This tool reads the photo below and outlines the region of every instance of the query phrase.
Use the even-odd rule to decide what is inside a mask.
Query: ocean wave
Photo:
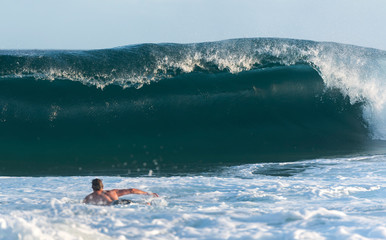
[[[136,172],[141,174],[155,168],[154,173],[167,172],[201,171],[205,168],[225,164],[290,161],[321,156],[359,152],[365,150],[370,132],[363,116],[364,102],[352,103],[336,89],[325,89],[323,81],[315,70],[306,65],[296,65],[254,70],[234,74],[228,73],[189,73],[144,86],[140,89],[130,88],[123,89],[119,86],[107,86],[103,90],[87,86],[75,81],[37,81],[32,78],[11,78],[0,80],[0,137],[4,143],[1,147],[4,173],[18,172],[20,164],[37,163],[29,171],[43,173],[49,171],[64,174],[86,174],[96,170],[124,174]]]
[[[161,170],[168,172],[201,171],[205,167],[226,164],[289,161],[333,155],[365,153],[376,139],[386,139],[386,122],[384,70],[385,52],[377,50],[339,44],[283,39],[236,39],[218,42],[190,44],[147,44],[110,49],[82,51],[0,51],[0,137],[4,144],[0,147],[1,159],[5,159],[0,172],[18,174],[20,164],[36,162],[30,171],[40,175],[49,169],[57,174],[89,174],[94,171],[106,171],[110,174],[134,172],[148,174],[150,168],[156,174]]]
[[[386,139],[386,94],[386,60],[386,52],[379,50],[341,44],[308,41],[302,40],[259,38],[255,39],[237,39],[213,42],[190,44],[146,44],[99,50],[77,51],[0,51],[0,78],[15,77],[30,77],[47,80],[63,79],[80,82],[86,85],[91,85],[102,89],[111,84],[120,86],[124,88],[131,87],[139,88],[146,84],[177,76],[184,73],[201,72],[218,73],[226,71],[235,74],[240,72],[277,66],[287,66],[299,64],[307,64],[316,70],[322,78],[327,88],[337,88],[354,103],[359,102],[366,102],[364,116],[372,129],[373,139]]]

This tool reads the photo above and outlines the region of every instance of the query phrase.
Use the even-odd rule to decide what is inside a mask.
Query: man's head
[[[101,179],[95,178],[97,179],[93,179],[92,182],[92,189],[95,191],[102,190],[103,188],[104,187]]]

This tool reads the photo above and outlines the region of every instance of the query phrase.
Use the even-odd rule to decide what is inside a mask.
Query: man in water
[[[83,203],[98,205],[108,205],[125,204],[129,204],[132,202],[129,200],[119,200],[119,197],[124,195],[133,194],[152,195],[150,196],[158,197],[158,194],[154,193],[149,193],[142,191],[138,189],[130,188],[132,189],[122,189],[104,190],[102,180],[96,178],[92,180],[92,186],[93,192],[84,198]]]

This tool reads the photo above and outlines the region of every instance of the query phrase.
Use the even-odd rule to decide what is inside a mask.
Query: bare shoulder
[[[117,193],[119,189],[113,189],[109,190],[105,190],[105,194],[110,197],[114,199],[117,197]]]
[[[89,199],[93,194],[91,193],[89,194],[85,197],[85,199]]]
[[[88,203],[92,198],[92,193],[88,195],[83,199],[84,204],[85,203]]]

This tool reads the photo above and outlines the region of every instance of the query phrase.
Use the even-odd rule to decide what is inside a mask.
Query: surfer
[[[92,185],[93,193],[92,193],[88,195],[84,198],[83,203],[89,204],[100,205],[109,205],[126,204],[130,204],[131,202],[130,200],[124,199],[119,199],[120,196],[131,194],[135,194],[150,195],[158,198],[158,194],[154,193],[149,193],[142,191],[138,189],[130,188],[132,189],[119,189],[105,190],[103,189],[104,187],[101,179],[96,178],[92,180]]]

